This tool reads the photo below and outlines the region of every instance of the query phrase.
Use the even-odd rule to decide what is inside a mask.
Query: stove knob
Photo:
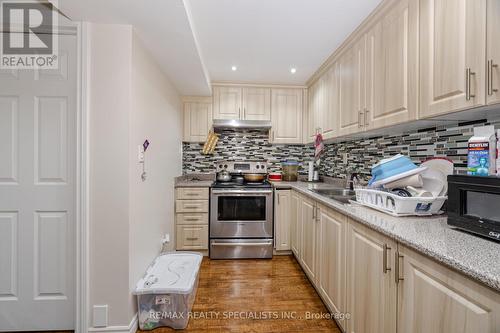
[[[227,169],[228,165],[224,165],[224,169]]]

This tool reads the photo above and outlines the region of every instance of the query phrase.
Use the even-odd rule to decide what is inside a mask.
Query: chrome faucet
[[[346,186],[344,187],[351,189],[349,190],[354,190],[354,186],[355,184],[359,184],[360,181],[358,173],[353,172],[353,173],[348,174],[346,178]]]

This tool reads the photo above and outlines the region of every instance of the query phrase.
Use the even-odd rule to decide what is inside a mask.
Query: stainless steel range
[[[243,162],[222,162],[217,165],[218,176],[211,188],[210,215],[210,258],[219,259],[252,258],[272,258],[273,250],[273,192],[271,184],[265,178],[267,171],[266,162],[247,161]]]

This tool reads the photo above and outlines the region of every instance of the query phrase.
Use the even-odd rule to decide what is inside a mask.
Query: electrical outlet
[[[162,244],[166,244],[170,242],[170,234],[167,233],[162,239]]]

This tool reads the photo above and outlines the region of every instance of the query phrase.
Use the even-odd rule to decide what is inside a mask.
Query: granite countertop
[[[328,207],[332,208],[373,229],[454,269],[500,292],[500,244],[492,241],[450,228],[447,224],[447,216],[419,217],[396,217],[356,204],[346,205],[310,191],[311,189],[326,188],[339,188],[331,184],[323,183],[308,183],[300,182],[277,182],[272,185],[277,189],[293,189],[312,198]]]
[[[210,187],[215,179],[215,174],[211,173],[201,173],[197,174],[191,174],[180,176],[175,178],[174,183],[174,187]]]

